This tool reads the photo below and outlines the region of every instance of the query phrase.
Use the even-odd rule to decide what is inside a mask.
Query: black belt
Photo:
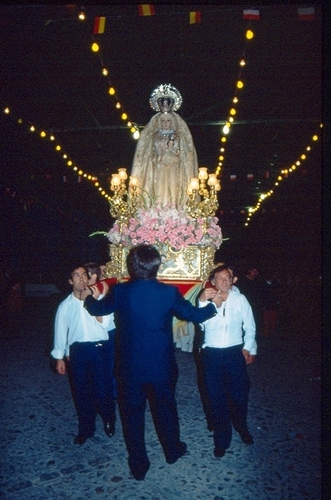
[[[71,345],[74,346],[74,345],[85,346],[83,345],[90,346],[100,347],[102,346],[106,343],[110,341],[108,340],[98,340],[100,341],[92,342],[75,342]]]
[[[236,345],[227,347],[220,348],[222,347],[215,347],[205,346],[203,349],[222,351],[232,352],[233,351],[242,350],[242,344],[238,344],[240,345]]]

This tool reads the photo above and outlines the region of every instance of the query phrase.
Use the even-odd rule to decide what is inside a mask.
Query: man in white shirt
[[[202,363],[206,388],[212,412],[212,427],[214,431],[214,457],[222,457],[230,445],[232,437],[232,419],[235,428],[239,433],[243,442],[247,444],[253,444],[253,439],[248,430],[247,421],[249,382],[246,365],[252,362],[256,353],[255,324],[251,307],[245,296],[232,289],[232,273],[226,266],[222,265],[215,268],[210,277],[210,281],[215,288],[205,288],[199,298],[199,306],[203,307],[208,304],[208,300],[212,298],[217,306],[218,315],[202,323],[205,333],[204,342],[202,346]],[[229,396],[231,403],[231,412],[229,404]]]
[[[108,331],[115,328],[112,316],[108,315],[98,319],[90,315],[84,307],[84,300],[88,283],[88,276],[87,269],[80,265],[71,267],[69,282],[72,286],[72,292],[58,307],[55,318],[54,335],[54,347],[50,355],[56,360],[56,371],[62,375],[66,374],[66,363],[65,358],[69,359],[71,372],[75,404],[79,423],[79,431],[73,443],[78,444],[84,444],[88,438],[92,437],[95,431],[96,414],[99,413],[103,421],[105,433],[110,437],[115,433],[115,403],[113,397],[112,372],[109,368],[113,363],[113,351],[112,344],[109,340]]]

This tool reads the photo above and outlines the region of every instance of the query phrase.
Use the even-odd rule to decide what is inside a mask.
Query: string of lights
[[[235,121],[239,100],[238,96],[240,91],[244,88],[244,83],[242,75],[246,62],[245,57],[247,42],[253,39],[255,33],[250,29],[246,29],[244,50],[239,62],[239,73],[236,82],[234,97],[222,130],[222,134],[220,138],[221,145],[219,155],[219,161],[215,171],[216,175],[220,177],[221,171],[224,163],[225,153],[225,146],[229,132]],[[22,118],[18,118],[16,123],[26,125],[30,133],[35,133],[42,139],[48,139],[54,143],[54,150],[61,156],[67,167],[71,168],[76,175],[91,182],[96,188],[101,195],[110,200],[110,196],[105,189],[100,184],[97,176],[93,176],[76,165],[53,134],[27,121],[26,124]],[[130,120],[120,99],[117,91],[113,85],[109,75],[109,69],[105,67],[102,57],[101,43],[95,37],[92,33],[92,43],[90,47],[93,52],[98,55],[101,67],[102,75],[107,78],[107,82],[108,94],[115,99],[115,108],[121,112],[120,118],[129,129],[135,139],[139,139],[139,129],[135,122]],[[314,134],[309,145],[305,148],[305,153],[302,153],[297,161],[287,168],[280,170],[279,174],[273,188],[259,195],[258,203],[253,207],[249,207],[245,224],[247,227],[253,215],[259,210],[262,203],[272,195],[274,191],[288,175],[296,171],[303,161],[307,160],[307,154],[311,149],[313,143],[319,139],[319,134]],[[79,21],[84,22],[86,18],[85,8],[82,8],[78,16]],[[7,105],[4,106],[4,114],[13,114],[12,109]]]
[[[252,217],[261,207],[262,203],[275,193],[274,192],[287,177],[301,167],[303,163],[307,160],[308,154],[311,150],[313,146],[320,138],[320,134],[316,133],[311,137],[310,141],[303,153],[301,153],[299,157],[290,167],[282,169],[275,182],[273,188],[272,188],[265,192],[260,194],[257,202],[255,206],[248,208],[248,213],[246,219],[245,226],[248,226],[250,222]],[[320,129],[324,128],[322,122],[319,126]]]
[[[53,133],[39,127],[28,121],[23,120],[21,117],[15,119],[17,124],[25,127],[28,132],[35,134],[41,139],[45,139],[51,141],[52,144],[54,144],[54,149],[55,153],[59,154],[65,163],[67,167],[71,168],[74,173],[79,177],[91,182],[101,195],[110,200],[110,195],[106,191],[100,184],[97,176],[91,174],[78,167],[74,161],[64,149]],[[13,115],[12,109],[8,105],[4,105],[3,111],[5,115]]]
[[[238,96],[238,92],[244,88],[244,84],[242,78],[242,71],[246,64],[245,57],[246,48],[246,44],[245,44],[242,57],[239,62],[239,72],[236,84],[235,90],[235,94],[232,100],[232,104],[230,109],[225,123],[222,129],[223,133],[220,138],[220,142],[221,142],[219,159],[215,172],[218,177],[220,177],[223,164],[225,156],[225,144],[227,140],[227,135],[229,134],[231,126],[234,124],[235,116],[237,112],[236,106],[238,105],[239,100]],[[254,32],[250,29],[247,28],[245,38],[247,40],[252,40],[254,36]]]

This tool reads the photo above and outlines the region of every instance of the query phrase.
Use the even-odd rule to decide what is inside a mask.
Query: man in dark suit
[[[128,463],[133,476],[138,480],[144,479],[150,465],[146,450],[144,434],[144,423],[146,403],[148,398],[156,431],[164,452],[167,463],[172,464],[187,452],[186,443],[180,441],[180,434],[175,392],[178,373],[173,340],[172,323],[174,315],[183,320],[199,323],[216,315],[216,307],[212,303],[201,309],[195,308],[189,301],[184,299],[175,286],[162,283],[156,279],[162,258],[156,248],[150,245],[140,245],[131,249],[127,258],[127,265],[130,277],[128,282],[115,285],[108,295],[97,301],[98,294],[96,287],[90,287],[91,293],[85,300],[85,306],[91,315],[103,315],[115,312],[116,334],[116,372],[118,388],[118,401],[124,437],[129,456]]]

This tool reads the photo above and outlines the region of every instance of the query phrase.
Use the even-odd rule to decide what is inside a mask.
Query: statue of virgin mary
[[[162,84],[152,92],[149,103],[156,113],[142,131],[136,147],[131,174],[139,179],[140,193],[145,199],[149,198],[149,204],[157,205],[163,207],[171,203],[179,208],[184,206],[187,196],[187,190],[190,179],[198,176],[198,164],[196,151],[190,131],[185,121],[175,112],[182,105],[182,97],[178,90],[169,84]]]

